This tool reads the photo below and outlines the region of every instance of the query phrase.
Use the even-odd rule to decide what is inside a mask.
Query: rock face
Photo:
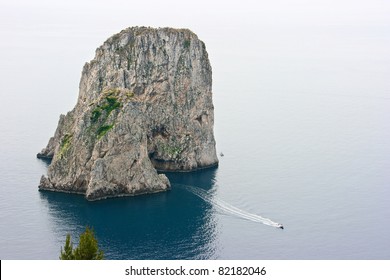
[[[190,171],[213,166],[218,164],[213,133],[214,111],[212,100],[212,73],[204,43],[191,31],[182,29],[133,27],[126,29],[110,38],[96,50],[95,58],[83,67],[78,100],[74,109],[65,115],[61,115],[56,131],[46,147],[37,156],[41,158],[53,158],[48,170],[48,176],[42,176],[39,189],[86,194],[86,199],[93,200],[110,197],[159,192],[170,188],[170,183],[166,176],[156,171]]]

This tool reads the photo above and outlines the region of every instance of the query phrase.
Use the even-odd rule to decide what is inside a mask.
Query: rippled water
[[[70,23],[45,25],[45,17],[32,18],[32,26],[14,22],[19,17],[9,17],[10,24],[0,26],[3,41],[0,45],[0,75],[2,79],[0,121],[0,259],[57,259],[68,232],[75,239],[88,225],[94,228],[100,246],[108,259],[390,259],[390,226],[387,222],[390,216],[390,83],[390,43],[388,19],[380,23],[351,18],[349,22],[322,25],[312,18],[309,25],[297,18],[291,24],[265,25],[259,22],[245,22],[241,25],[189,25],[206,43],[213,68],[213,85],[215,112],[215,130],[218,152],[224,152],[218,168],[191,173],[168,173],[172,186],[172,191],[153,195],[88,202],[82,196],[38,191],[37,187],[41,175],[46,172],[47,163],[34,158],[53,133],[60,115],[74,106],[82,63],[91,58],[94,48],[119,27],[80,29]],[[236,213],[264,217],[284,225],[284,231],[247,218]],[[200,196],[183,185],[199,189]],[[2,8],[2,20],[9,18]],[[121,22],[122,29],[130,24]]]

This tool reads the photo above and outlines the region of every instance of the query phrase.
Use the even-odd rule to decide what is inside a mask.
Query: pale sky
[[[305,58],[318,57],[321,51],[321,58],[348,57],[352,51],[353,56],[376,56],[379,61],[389,57],[390,35],[390,1],[382,0],[258,0],[222,1],[200,0],[195,1],[171,0],[134,1],[130,0],[69,0],[65,1],[51,0],[0,0],[0,76],[4,80],[2,84],[3,88],[10,88],[19,81],[22,69],[30,74],[27,78],[23,73],[25,82],[19,85],[24,86],[44,81],[53,87],[61,85],[57,96],[62,99],[66,92],[73,96],[65,101],[68,108],[73,107],[78,91],[78,83],[83,64],[93,58],[95,50],[110,36],[130,26],[140,26],[189,28],[199,36],[206,44],[213,69],[213,76],[217,87],[219,80],[232,81],[231,77],[226,75],[229,68],[243,75],[248,75],[248,80],[253,81],[253,71],[245,74],[248,64],[266,65],[261,71],[266,72],[267,64],[277,65],[279,58],[295,56],[298,60],[300,55],[305,53]]]
[[[1,0],[0,19],[2,27],[7,26],[11,29],[23,26],[39,28],[48,25],[52,25],[64,28],[77,26],[80,31],[88,28],[105,29],[120,29],[132,25],[185,27],[201,30],[209,28],[236,26],[253,27],[281,25],[294,25],[298,26],[315,25],[346,25],[360,23],[375,25],[388,25],[389,21],[390,3],[385,0],[269,0],[214,1],[208,0],[187,1],[173,0],[160,1],[158,0],[144,1],[114,0],[110,1],[102,0],[69,0],[65,1],[51,0],[15,0],[9,1]]]

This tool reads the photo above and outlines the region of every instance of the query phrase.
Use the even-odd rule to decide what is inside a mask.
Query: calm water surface
[[[269,29],[255,27],[246,33],[235,33],[234,26],[224,32],[199,28],[200,37],[206,42],[214,73],[215,132],[218,152],[224,153],[218,168],[191,173],[168,173],[172,186],[172,191],[153,195],[88,202],[82,196],[38,191],[37,187],[41,175],[46,173],[48,164],[34,157],[53,135],[59,115],[74,107],[77,96],[77,85],[83,62],[91,57],[83,58],[76,47],[63,47],[78,43],[87,45],[82,33],[52,34],[48,25],[34,31],[42,41],[29,41],[29,33],[20,32],[12,36],[3,27],[2,32],[13,38],[1,44],[2,109],[0,113],[0,259],[57,259],[68,232],[75,240],[88,224],[94,228],[100,246],[108,259],[390,259],[390,158],[390,54],[390,39],[387,27],[358,25],[297,30],[286,27]],[[220,208],[212,201],[221,201],[226,205],[285,224],[283,230],[250,220]],[[88,44],[88,56],[105,39],[97,36],[98,30],[91,36],[98,41]],[[192,186],[207,192],[208,200],[201,199],[184,186]],[[236,34],[236,41],[230,45],[229,32]]]

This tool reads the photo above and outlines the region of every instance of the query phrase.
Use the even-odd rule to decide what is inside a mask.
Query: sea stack
[[[168,190],[171,186],[168,177],[156,171],[192,171],[218,165],[213,131],[214,117],[214,109],[212,99],[212,72],[205,45],[194,33],[185,29],[133,27],[124,30],[108,39],[96,51],[95,58],[84,66],[81,78],[77,103],[73,110],[61,116],[54,135],[37,157],[52,159],[47,175],[42,177],[39,185],[40,189],[84,194],[88,200],[96,200],[104,198],[152,193]]]

